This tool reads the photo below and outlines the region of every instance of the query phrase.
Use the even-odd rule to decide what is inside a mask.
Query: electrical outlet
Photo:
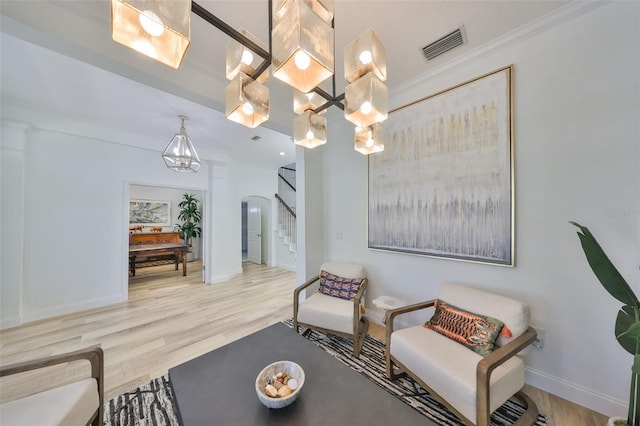
[[[544,348],[545,344],[545,329],[543,329],[538,327],[532,326],[532,328],[536,331],[537,335],[536,340],[531,344],[536,348],[540,349]]]

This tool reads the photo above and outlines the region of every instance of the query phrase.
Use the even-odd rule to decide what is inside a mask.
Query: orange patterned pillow
[[[321,271],[320,278],[320,286],[319,291],[324,294],[335,297],[341,298],[347,300],[353,300],[358,292],[364,280],[363,278],[357,278],[353,279],[340,277],[325,271]]]
[[[492,352],[496,341],[504,325],[502,322],[494,318],[484,316],[469,312],[449,304],[441,300],[436,300],[434,315],[424,326],[435,331],[460,343],[482,356],[486,356]]]

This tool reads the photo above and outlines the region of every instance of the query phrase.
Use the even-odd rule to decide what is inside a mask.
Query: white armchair
[[[522,392],[525,376],[521,352],[536,339],[536,333],[529,325],[530,314],[528,306],[516,300],[459,284],[445,283],[439,290],[438,300],[471,313],[499,320],[507,327],[508,333],[500,334],[497,338],[494,351],[480,354],[438,331],[419,325],[394,331],[394,318],[399,315],[431,307],[436,303],[436,299],[388,311],[386,315],[386,352],[387,374],[392,380],[406,374],[452,411],[464,424],[489,426],[491,413],[512,397],[519,399],[528,408],[517,424],[532,424],[537,420],[538,412],[536,404]],[[471,319],[473,325],[476,315],[466,317]],[[484,329],[479,331],[478,336],[483,335]],[[465,328],[461,321],[457,326]],[[470,340],[473,345],[475,336]]]
[[[103,350],[99,347],[92,348],[6,366],[0,367],[0,377],[12,375],[55,365],[83,360],[89,361],[91,368],[91,377],[86,378],[75,382],[4,403],[0,407],[0,423],[7,426],[40,425],[88,425],[103,426],[104,372]]]
[[[362,315],[361,304],[365,303],[363,297],[368,283],[363,265],[339,263],[326,263],[322,265],[320,274],[295,289],[294,294],[294,310],[293,314],[294,330],[298,333],[298,325],[353,339],[354,345],[354,356],[359,356],[369,325],[368,319]],[[300,304],[299,299],[300,293],[316,282],[320,280],[320,285],[324,288],[308,297]]]

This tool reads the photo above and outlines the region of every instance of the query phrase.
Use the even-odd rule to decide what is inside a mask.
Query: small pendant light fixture
[[[274,3],[274,16],[277,22],[271,33],[272,45],[272,52],[273,76],[294,88],[304,93],[308,93],[334,73],[334,30],[331,25],[333,17],[333,2],[316,0],[294,1],[284,1]]]
[[[249,128],[254,128],[266,121],[269,117],[269,88],[241,72],[238,72],[233,80],[226,86],[225,103],[225,114],[226,118]]]
[[[384,149],[384,132],[383,127],[379,124],[374,124],[366,128],[356,127],[355,130],[355,140],[354,149],[362,154],[366,155],[383,151]]]
[[[309,109],[295,118],[294,123],[293,138],[295,144],[309,148],[314,148],[327,142],[327,119],[317,114],[310,110]]]
[[[189,118],[183,115],[177,116],[181,121],[181,126],[179,131],[173,138],[170,143],[164,151],[162,155],[167,167],[177,172],[197,172],[201,164],[199,157],[191,141],[187,135],[184,125],[184,121]]]
[[[375,32],[371,29],[366,31],[355,40],[345,47],[344,55],[345,71],[344,77],[350,83],[345,89],[345,106],[344,110],[345,118],[356,125],[355,136],[355,150],[364,154],[379,152],[384,149],[382,127],[378,125],[388,117],[388,87],[383,83],[386,79],[386,55],[384,47]]]
[[[190,42],[191,0],[111,0],[112,36],[113,40],[175,69],[179,69]]]

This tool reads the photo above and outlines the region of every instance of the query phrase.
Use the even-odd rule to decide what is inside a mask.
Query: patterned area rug
[[[401,378],[392,382],[386,377],[385,356],[385,343],[367,334],[359,360],[353,357],[353,347],[350,340],[336,336],[330,335],[310,329],[304,336],[337,359],[368,378],[376,384],[438,424],[445,426],[462,426],[462,423],[443,406],[422,389],[411,378]],[[111,426],[157,425],[180,426],[178,410],[168,377],[166,375],[113,399],[105,407],[105,425]],[[514,401],[508,401],[491,415],[491,426],[503,426],[512,425],[526,410]],[[549,426],[543,416],[539,416],[535,426]],[[283,322],[292,328],[292,320]]]
[[[151,425],[166,426],[180,426],[178,410],[173,392],[167,375],[155,379],[144,385],[110,400],[104,409],[104,425],[119,426]]]

